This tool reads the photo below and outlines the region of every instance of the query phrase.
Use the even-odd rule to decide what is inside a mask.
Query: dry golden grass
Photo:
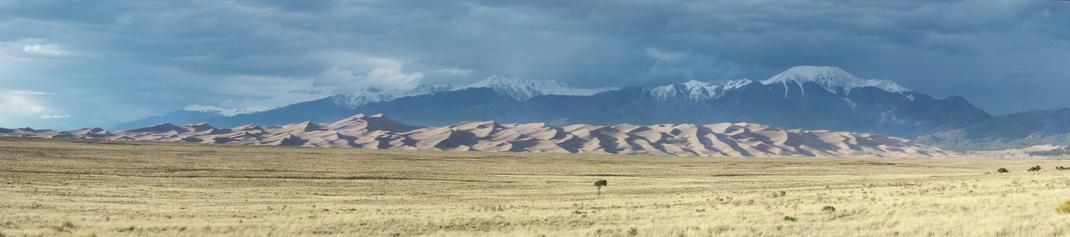
[[[197,144],[13,138],[0,139],[0,236],[211,236],[215,235],[268,236],[320,235],[331,236],[543,236],[989,236],[1064,236],[1070,234],[1070,216],[1054,211],[1070,194],[1070,172],[1052,168],[1067,165],[1067,161],[1037,161],[950,159],[701,158],[471,152],[431,152],[250,146],[218,146]],[[594,180],[607,179],[609,184],[597,196]],[[1038,172],[1025,172],[1036,164],[1045,168]],[[998,167],[1007,167],[1011,173],[995,173]],[[824,206],[833,206],[836,211],[822,211]],[[797,220],[784,221],[786,215]]]

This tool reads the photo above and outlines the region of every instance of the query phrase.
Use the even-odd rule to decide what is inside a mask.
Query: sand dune
[[[0,128],[0,136],[12,136],[184,142],[253,145],[271,145],[413,150],[447,150],[513,152],[596,153],[642,155],[707,156],[737,156],[838,157],[923,157],[956,156],[954,153],[904,139],[873,134],[791,129],[748,123],[726,123],[705,125],[683,124],[663,124],[648,126],[622,124],[613,126],[573,125],[561,128],[540,123],[524,124],[500,124],[493,121],[460,123],[444,127],[424,127],[401,124],[382,115],[366,116],[361,114],[355,116],[323,124],[309,122],[264,128],[253,124],[232,128],[217,128],[205,123],[178,126],[165,123],[143,128],[110,132],[99,128],[64,131],[34,130],[29,128],[7,129]]]

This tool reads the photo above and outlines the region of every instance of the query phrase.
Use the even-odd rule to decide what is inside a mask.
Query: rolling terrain
[[[921,136],[916,141],[956,151],[982,151],[1026,148],[1026,147],[1047,145],[1064,146],[1070,145],[1070,109],[1065,108],[1057,110],[1038,110],[1000,116],[963,128]]]
[[[413,151],[274,146],[244,146],[189,143],[0,137],[0,235],[7,236],[539,236],[1045,236],[1070,235],[1070,216],[1055,211],[1070,192],[1070,173],[1053,167],[1069,165],[1064,161],[988,160],[984,159],[732,158],[634,156],[580,154]],[[609,181],[598,196],[592,183],[601,179]],[[1042,166],[1041,171],[1027,172],[1027,167]],[[1011,172],[996,173],[1001,166]]]
[[[111,132],[99,128],[62,131],[19,129],[0,129],[0,136],[28,136],[33,137],[182,142],[223,144],[334,147],[405,150],[447,150],[470,151],[572,153],[647,155],[702,156],[744,156],[749,157],[768,156],[809,157],[945,157],[957,154],[900,138],[874,134],[786,129],[764,125],[744,123],[725,123],[705,125],[683,124],[663,124],[648,126],[622,124],[613,126],[575,125],[556,127],[542,123],[520,124],[501,124],[493,121],[477,122],[464,122],[443,127],[424,127],[401,124],[382,115],[366,116],[361,114],[327,123],[306,122],[281,126],[266,126],[248,125],[231,128],[216,128],[204,122],[179,126],[166,123],[142,128]]]

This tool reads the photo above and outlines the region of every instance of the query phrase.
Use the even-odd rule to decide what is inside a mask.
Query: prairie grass
[[[1070,172],[1048,168],[1034,172],[994,173],[999,166],[1022,172],[1033,166],[1054,167],[1068,161],[1037,161],[962,159],[747,158],[711,158],[475,152],[439,152],[259,146],[205,145],[201,144],[17,138],[0,138],[0,236],[359,236],[755,236],[1070,236],[1070,216],[1056,211],[1070,195]],[[599,196],[593,181],[608,179]]]

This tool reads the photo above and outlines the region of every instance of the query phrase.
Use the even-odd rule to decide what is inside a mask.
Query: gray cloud
[[[24,97],[54,114],[69,114],[72,118],[38,119],[0,116],[0,127],[30,125],[63,128],[97,126],[164,113],[195,104],[235,108],[243,106],[278,106],[371,85],[405,87],[419,83],[464,85],[496,74],[531,79],[554,79],[585,87],[637,85],[653,86],[689,80],[715,81],[741,78],[764,79],[794,65],[835,65],[864,78],[892,79],[905,86],[937,96],[961,95],[996,114],[1070,106],[1070,96],[1055,88],[1070,88],[1069,71],[1064,62],[1070,48],[1070,4],[1054,1],[1009,0],[879,1],[450,1],[71,1],[39,0],[0,3],[0,89],[11,91],[42,91],[48,94]]]

